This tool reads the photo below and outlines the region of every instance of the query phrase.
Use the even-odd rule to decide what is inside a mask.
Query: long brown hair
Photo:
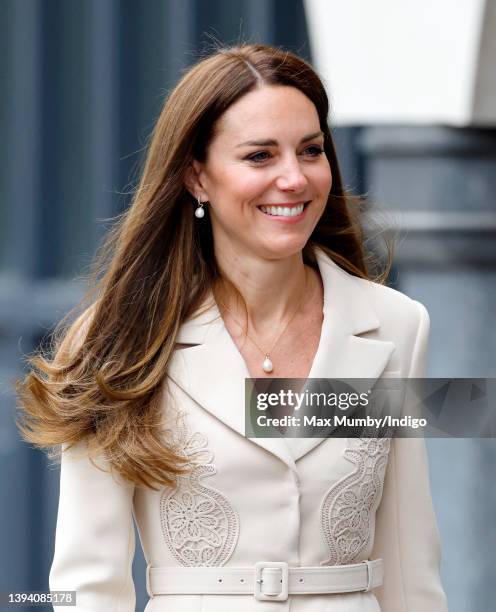
[[[304,259],[315,266],[313,247],[320,246],[337,264],[354,275],[370,279],[357,210],[345,192],[328,123],[329,103],[324,87],[310,65],[292,53],[264,45],[241,45],[217,51],[188,70],[168,97],[153,132],[143,170],[131,206],[116,220],[93,264],[89,289],[79,306],[83,312],[70,326],[64,325],[73,310],[55,327],[51,350],[30,356],[31,372],[16,385],[22,411],[18,424],[26,441],[50,450],[53,457],[61,444],[71,447],[85,441],[92,454],[103,453],[113,468],[131,482],[153,488],[174,483],[174,475],[184,468],[181,457],[166,445],[162,429],[164,378],[181,324],[193,315],[222,278],[214,259],[211,227],[207,213],[200,224],[192,214],[197,203],[184,186],[185,174],[193,159],[203,161],[218,118],[238,99],[255,88],[266,85],[285,85],[297,88],[315,104],[324,136],[324,148],[331,167],[333,181],[328,203],[304,251]]]

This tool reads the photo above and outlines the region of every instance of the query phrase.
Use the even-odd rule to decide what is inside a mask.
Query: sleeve
[[[85,454],[81,442],[73,448],[62,452],[59,502],[54,556],[49,579],[50,591],[76,591],[76,611],[84,612],[135,612],[135,594],[132,576],[132,564],[134,555],[135,541],[132,512],[134,485],[118,481],[117,477],[99,468],[104,466],[102,461],[95,461],[97,468]]]
[[[372,558],[382,558],[384,563],[384,585],[374,591],[383,612],[447,612],[447,604],[439,573],[441,554],[440,539],[431,498],[425,442],[422,437],[414,438],[396,438],[391,441],[390,452],[381,502],[377,511],[375,536]],[[420,319],[414,345],[409,373],[410,378],[424,378],[429,329],[429,316],[423,304],[415,302],[420,313]]]

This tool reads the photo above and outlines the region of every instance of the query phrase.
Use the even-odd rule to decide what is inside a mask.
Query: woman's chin
[[[291,239],[283,239],[279,238],[271,241],[265,241],[257,250],[261,256],[264,256],[271,259],[283,259],[292,256],[301,252],[305,246],[308,239],[305,236],[305,239],[295,237]]]

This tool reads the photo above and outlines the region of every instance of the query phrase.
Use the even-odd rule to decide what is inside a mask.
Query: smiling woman
[[[192,164],[194,171],[187,183],[195,197],[209,201],[216,259],[226,264],[234,256],[247,260],[246,270],[251,267],[250,259],[270,259],[288,257],[296,261],[315,228],[327,203],[332,183],[331,169],[323,148],[324,133],[320,129],[320,120],[315,106],[307,96],[293,86],[261,86],[248,93],[232,105],[219,120],[208,149],[208,155],[204,163],[194,160]]]
[[[313,360],[322,322],[322,291],[316,274],[308,275],[301,255],[328,203],[332,182],[330,163],[324,152],[324,133],[320,128],[320,121],[315,104],[296,87],[264,84],[249,92],[230,106],[218,120],[204,161],[193,160],[187,174],[186,183],[191,193],[200,201],[207,200],[209,204],[215,259],[224,276],[236,287],[244,287],[242,303],[227,305],[229,298],[217,295],[225,323],[244,358],[252,375],[261,376],[274,370],[273,350],[277,356],[277,372],[279,376],[307,376]],[[285,332],[283,337],[269,349],[266,339],[272,340],[278,329]],[[306,330],[306,337],[301,341],[302,327]],[[240,324],[239,320],[245,320],[247,328]],[[245,345],[247,337],[251,342]]]
[[[430,496],[424,440],[245,438],[245,377],[336,378],[422,377],[430,318],[422,305],[374,280],[369,270],[359,219],[343,187],[328,121],[328,99],[323,85],[310,65],[291,53],[263,45],[243,45],[217,51],[188,70],[165,102],[151,140],[141,179],[131,207],[117,222],[95,264],[93,285],[74,324],[56,330],[53,355],[33,355],[31,373],[17,385],[23,413],[19,423],[25,439],[41,447],[61,449],[61,481],[55,552],[50,577],[51,590],[76,590],[79,611],[135,610],[132,570],[135,519],[147,564],[148,612],[170,610],[176,612],[266,612],[275,610],[298,612],[442,612],[447,608],[439,577],[439,541]]]

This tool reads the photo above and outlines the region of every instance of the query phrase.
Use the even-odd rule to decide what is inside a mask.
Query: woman
[[[261,45],[245,45],[219,51],[188,70],[169,97],[158,120],[134,202],[114,229],[100,262],[101,275],[87,307],[57,347],[55,360],[33,359],[36,369],[18,388],[25,413],[22,429],[27,439],[41,446],[63,445],[57,534],[50,583],[51,590],[75,590],[80,611],[134,610],[135,600],[131,570],[134,548],[133,515],[147,562],[148,611],[330,611],[437,612],[447,609],[438,573],[439,541],[430,497],[424,445],[421,439],[247,439],[244,435],[244,381],[245,377],[338,378],[419,377],[423,374],[429,322],[424,306],[369,279],[360,227],[351,216],[327,122],[328,100],[321,82],[308,63],[289,53]]]

